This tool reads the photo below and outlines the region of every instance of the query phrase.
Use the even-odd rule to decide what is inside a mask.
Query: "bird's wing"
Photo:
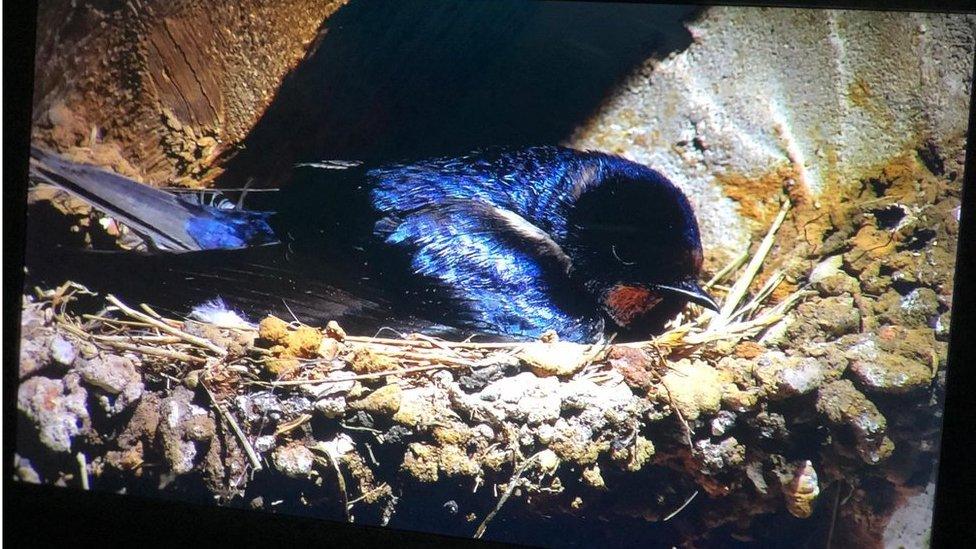
[[[401,333],[420,331],[433,335],[453,337],[461,333],[440,322],[419,318],[398,308],[401,296],[364,284],[352,273],[340,272],[341,267],[328,263],[305,265],[289,260],[283,243],[233,250],[209,250],[178,253],[144,254],[132,252],[104,252],[53,249],[49,246],[31,246],[27,254],[28,280],[30,284],[56,285],[68,280],[79,282],[96,291],[114,294],[131,304],[146,303],[163,313],[175,316],[187,316],[195,307],[219,297],[233,310],[243,313],[248,320],[256,322],[270,313],[287,320],[294,318],[312,325],[323,325],[330,320],[337,320],[348,332],[360,335],[372,335],[382,328],[390,328]]]
[[[446,200],[393,219],[385,219],[378,224],[377,231],[387,244],[409,255],[411,271],[449,290],[454,298],[463,303],[457,319],[449,319],[448,323],[474,326],[487,333],[503,333],[518,337],[534,338],[551,328],[566,340],[589,341],[600,336],[603,326],[602,321],[584,295],[570,286],[568,275],[570,260],[559,246],[544,232],[513,212],[480,201],[464,200]]]
[[[156,249],[168,251],[185,251],[236,248],[273,242],[276,238],[266,220],[268,213],[225,210],[197,203],[89,164],[77,163],[32,145],[31,152],[30,178],[35,181],[52,185],[80,198],[98,210],[124,223]]]

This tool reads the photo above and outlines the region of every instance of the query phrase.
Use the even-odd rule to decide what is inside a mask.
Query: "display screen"
[[[925,547],[929,545],[944,401],[951,316],[976,40],[976,16],[964,14],[601,3],[323,0],[143,2],[43,2],[37,20],[14,472],[17,481],[536,546],[690,546]]]

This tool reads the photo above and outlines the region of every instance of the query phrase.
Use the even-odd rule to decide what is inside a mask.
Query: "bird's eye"
[[[616,245],[611,245],[611,252],[615,259],[616,259],[622,264],[626,266],[632,266],[637,263],[633,261],[628,261],[620,256],[617,250]]]

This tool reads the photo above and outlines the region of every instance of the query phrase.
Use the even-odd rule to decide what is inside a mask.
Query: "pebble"
[[[311,472],[314,462],[314,455],[308,448],[301,444],[296,443],[276,448],[272,454],[272,462],[276,469],[285,475],[291,478],[302,479],[307,478]]]
[[[50,344],[51,352],[51,357],[59,364],[70,367],[74,362],[78,355],[77,350],[74,345],[59,335],[55,335],[52,339]]]
[[[73,439],[88,430],[89,416],[86,404],[87,392],[78,383],[76,375],[62,380],[36,376],[22,382],[18,388],[17,397],[17,407],[38,429],[40,442],[52,451],[66,453],[70,451]]]

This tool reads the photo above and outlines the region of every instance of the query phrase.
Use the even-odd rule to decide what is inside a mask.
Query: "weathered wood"
[[[203,185],[220,173],[218,157],[237,146],[268,106],[282,78],[298,64],[326,21],[347,0],[181,0],[145,0],[81,2],[54,0],[39,5],[33,124],[33,139],[56,149],[155,184]]]

